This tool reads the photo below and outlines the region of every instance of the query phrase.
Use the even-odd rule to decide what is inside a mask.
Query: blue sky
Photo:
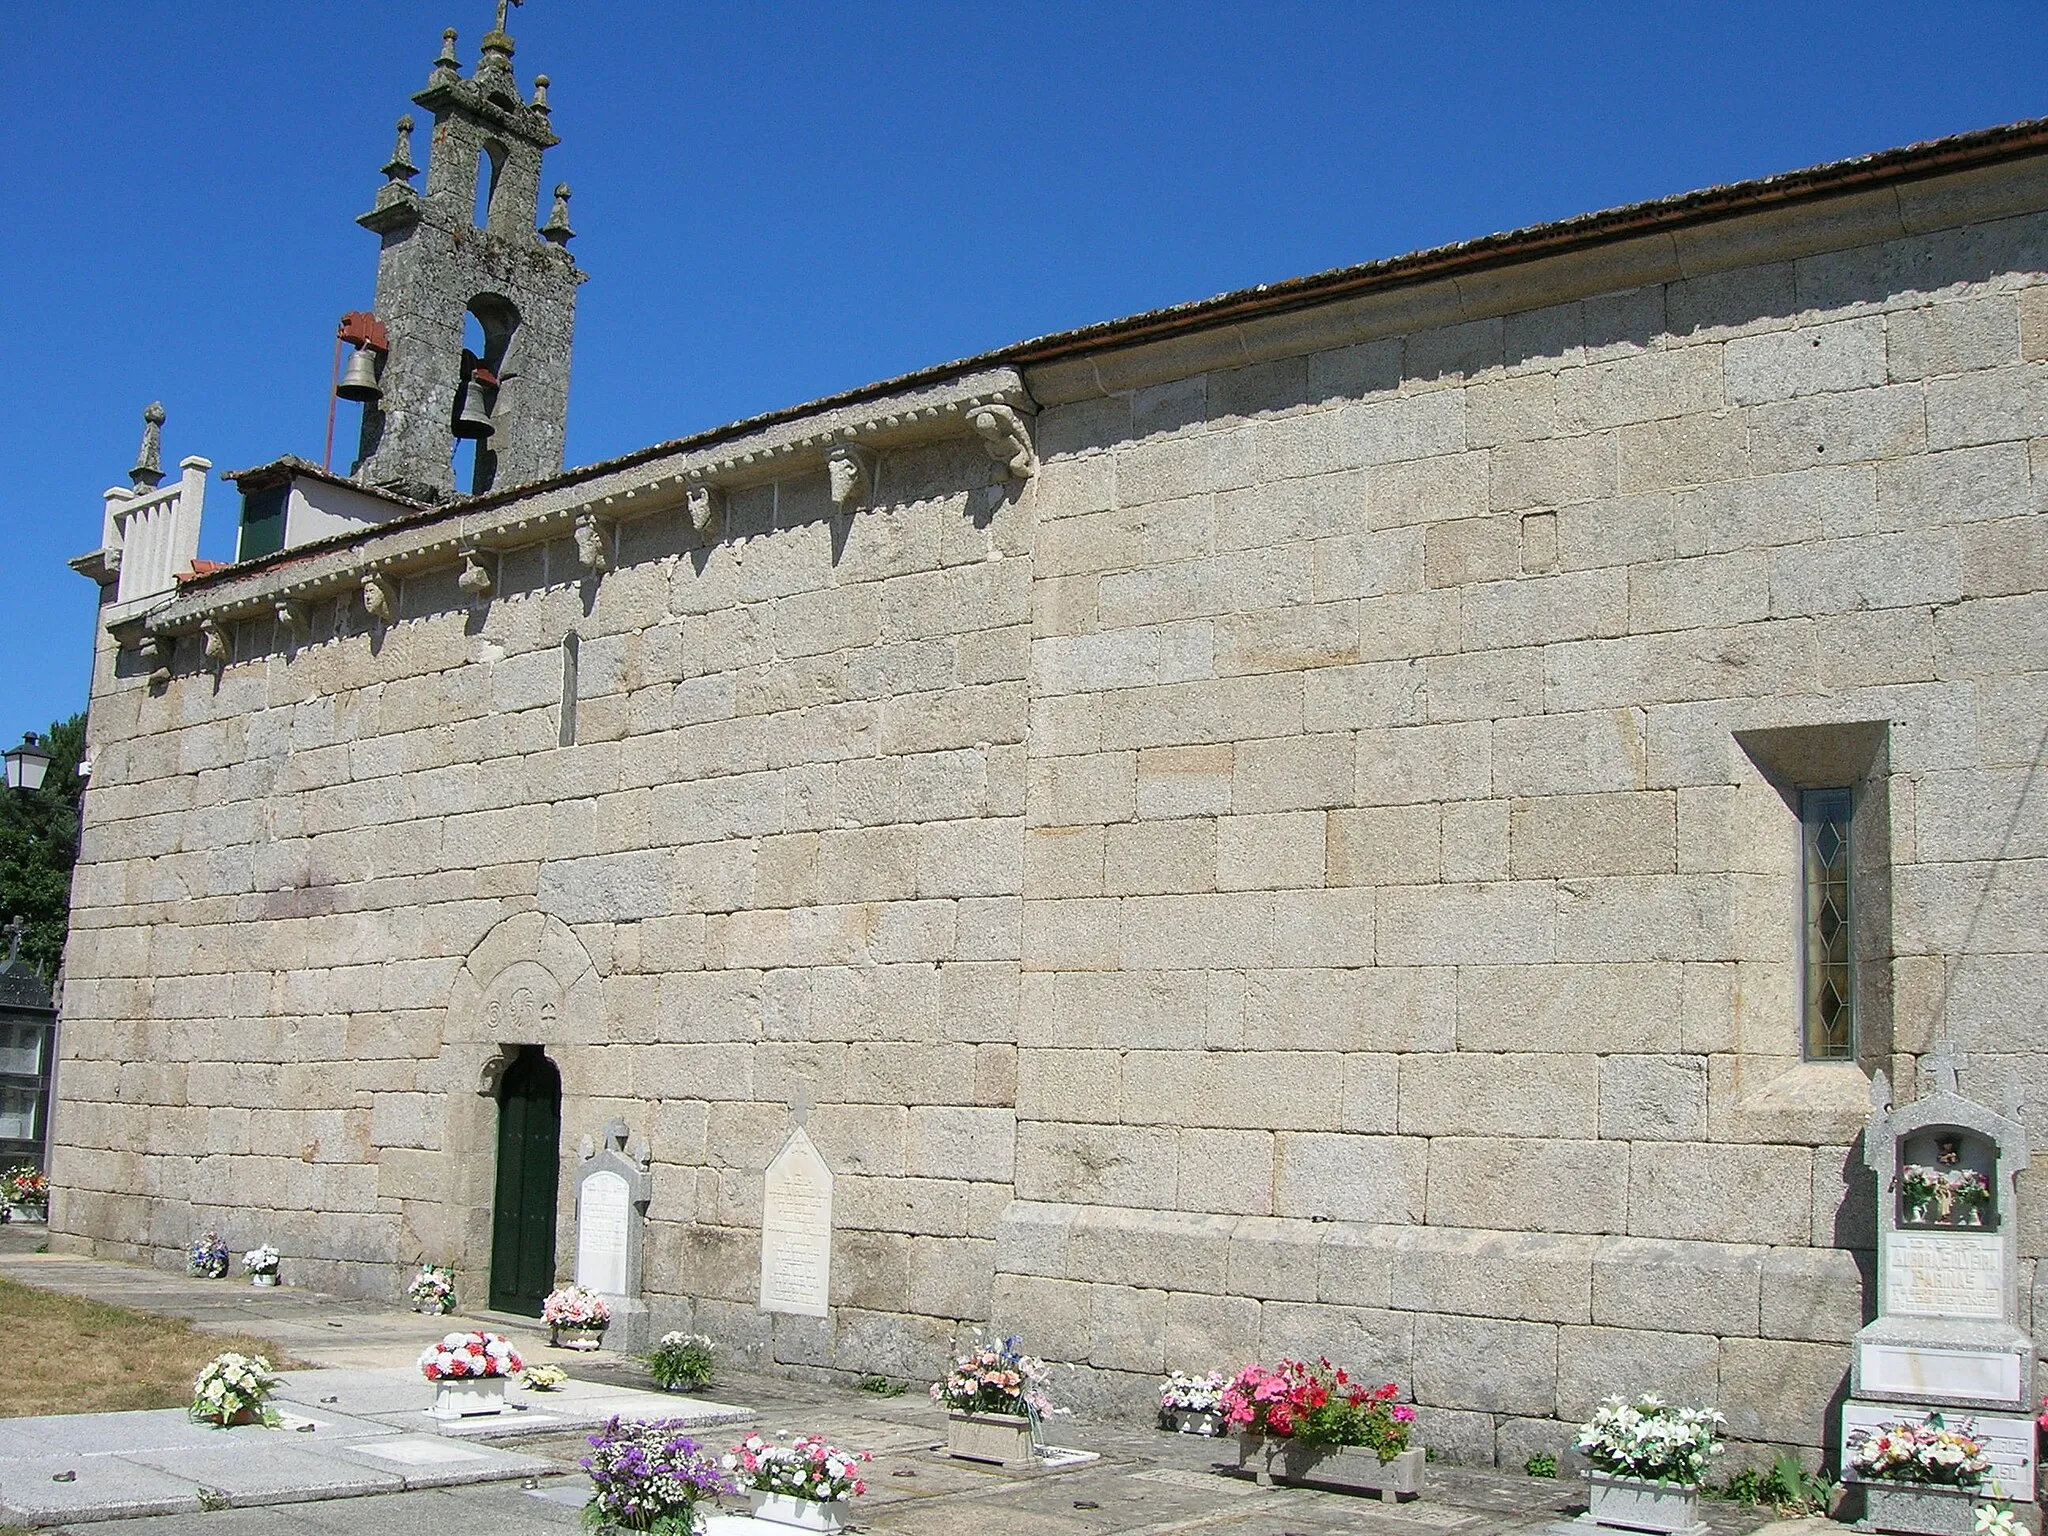
[[[533,0],[513,16],[520,80],[550,74],[558,132],[548,179],[572,182],[581,290],[567,456],[575,464],[1056,329],[1581,212],[2047,113],[2048,8],[2031,4],[1511,5],[1409,4],[688,5],[677,0]],[[166,403],[165,463],[199,452],[220,471],[322,450],[334,322],[372,301],[375,239],[351,221],[371,203],[392,132],[451,24],[467,67],[490,20],[491,0],[141,0],[8,8],[0,27],[0,90],[8,104],[0,465],[0,738],[10,743],[86,702],[93,590],[63,562],[97,544],[102,489],[125,481],[147,401]],[[201,553],[227,555],[238,502],[216,479]]]

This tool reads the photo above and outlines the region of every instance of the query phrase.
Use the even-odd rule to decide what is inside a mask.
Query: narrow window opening
[[[475,178],[475,200],[472,221],[477,228],[488,228],[502,173],[504,153],[500,147],[488,144],[479,152]]]
[[[1856,1050],[1853,924],[1850,886],[1853,795],[1849,787],[1834,787],[1801,791],[1800,804],[1804,870],[1803,975],[1805,1058],[1812,1061],[1855,1060]]]
[[[561,641],[562,672],[559,744],[566,747],[575,744],[577,739],[577,716],[579,681],[579,661],[580,641],[576,632],[570,630]]]

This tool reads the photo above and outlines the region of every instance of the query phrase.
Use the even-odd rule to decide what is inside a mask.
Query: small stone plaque
[[[1886,1291],[1891,1315],[1997,1321],[2005,1316],[2005,1279],[2003,1271],[2003,1240],[1999,1237],[1895,1231],[1886,1246]]]
[[[802,1126],[796,1127],[765,1173],[759,1308],[765,1311],[817,1317],[828,1315],[833,1175]]]
[[[2021,1398],[2020,1355],[1995,1351],[1934,1348],[1864,1343],[1859,1346],[1860,1389],[1867,1392],[1905,1396],[1917,1394],[1946,1398],[2013,1400]]]
[[[625,1178],[614,1172],[602,1170],[588,1174],[581,1182],[577,1234],[576,1284],[611,1297],[630,1293],[627,1263],[632,1194]]]

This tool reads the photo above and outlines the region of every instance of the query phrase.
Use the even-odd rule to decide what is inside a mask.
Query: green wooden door
[[[489,1303],[495,1309],[539,1317],[554,1277],[560,1118],[560,1081],[558,1071],[539,1047],[525,1046],[503,1075],[499,1097],[500,1108]]]

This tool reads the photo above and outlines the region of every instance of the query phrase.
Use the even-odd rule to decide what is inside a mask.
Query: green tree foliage
[[[81,713],[51,726],[40,742],[52,757],[43,787],[34,791],[8,789],[0,782],[0,929],[20,915],[28,920],[22,953],[48,979],[55,979],[67,936],[71,873],[76,859],[81,783],[76,770],[84,749],[85,715]]]

